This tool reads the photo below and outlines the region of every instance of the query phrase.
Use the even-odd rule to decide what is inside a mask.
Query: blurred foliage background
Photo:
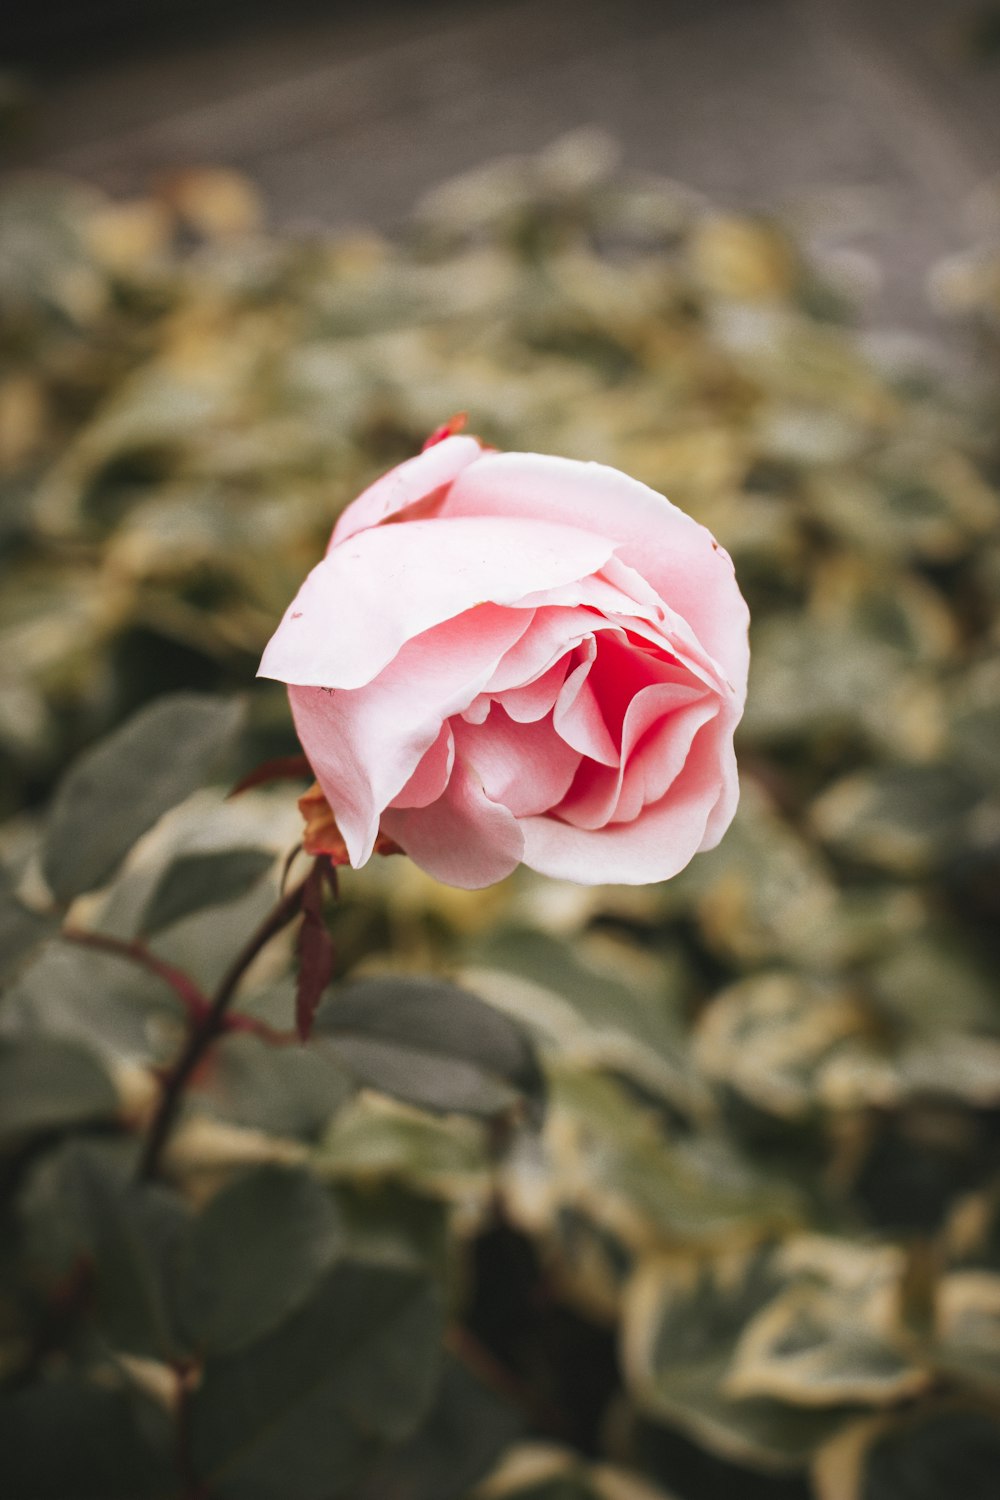
[[[268,234],[253,187],[228,170],[176,173],[148,197],[117,202],[82,185],[24,178],[0,198],[0,735],[4,937],[17,961],[0,1004],[0,1166],[8,1187],[0,1245],[0,1426],[16,1500],[166,1496],[253,1500],[656,1500],[988,1500],[1000,1462],[1000,1006],[996,991],[1000,858],[1000,458],[994,384],[936,370],[906,343],[856,331],[849,302],[781,223],[727,213],[671,184],[622,172],[600,139],[581,134],[450,182],[422,203],[404,236]],[[252,679],[261,648],[344,504],[458,409],[486,442],[611,462],[671,496],[730,549],[751,608],[753,661],[738,819],[721,846],[664,887],[578,889],[520,874],[489,892],[451,892],[394,858],[347,876],[329,917],[347,990],[327,1002],[311,1048],[274,1047],[252,1029],[225,1037],[197,1078],[167,1160],[169,1185],[126,1188],[124,1172],[184,1023],[176,996],[141,967],[51,936],[42,874],[78,926],[145,943],[210,989],[273,896],[283,855],[298,837],[293,789],[193,791],[225,751],[227,776],[295,747],[282,693]],[[118,726],[177,689],[245,697],[249,721],[239,733],[223,700],[170,700],[155,738],[198,753],[136,820],[137,847],[79,875],[79,828],[68,831],[66,766],[109,731],[120,768],[153,751]],[[941,268],[936,291],[972,315],[989,359],[1000,313],[997,261],[987,251]],[[289,946],[250,970],[240,1008],[274,1028],[290,1025]],[[486,1002],[507,1030],[455,1039],[453,980]],[[402,1000],[420,974],[430,986],[409,1035]],[[519,1052],[529,1037],[545,1090]]]

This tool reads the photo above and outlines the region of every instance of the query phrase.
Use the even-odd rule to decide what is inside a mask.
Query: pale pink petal
[[[407,643],[376,681],[354,690],[291,685],[289,697],[299,739],[337,820],[354,867],[369,859],[378,831],[380,812],[401,792],[440,735],[442,723],[476,696],[525,622],[520,612],[488,605],[456,620],[450,620]]]
[[[555,811],[563,819],[581,828],[598,829],[610,822],[628,822],[636,818],[649,803],[659,800],[683,770],[699,729],[719,712],[720,700],[697,685],[665,683],[649,685],[638,692],[627,709],[623,728],[621,762],[618,767],[590,766],[581,769],[569,795]]]
[[[390,805],[396,807],[425,807],[442,795],[448,783],[454,763],[455,749],[454,737],[449,722],[444,722],[436,741],[424,754],[407,783],[393,799]]]
[[[521,861],[525,846],[519,822],[509,810],[489,800],[469,768],[457,756],[447,791],[429,807],[414,809],[388,809],[382,818],[383,831],[400,845],[414,863],[445,884],[473,890],[493,884],[511,873]]]
[[[558,605],[595,611],[614,627],[630,630],[646,639],[662,653],[672,655],[706,684],[734,696],[733,691],[719,665],[699,642],[689,624],[665,604],[635,570],[614,557],[596,574],[528,598],[521,602],[547,608]]]
[[[490,693],[483,693],[473,700],[462,712],[461,717],[470,724],[483,724],[490,713],[494,699]]]
[[[546,672],[520,688],[513,688],[503,693],[499,699],[509,717],[519,723],[529,723],[544,718],[553,708],[568,672],[570,657],[568,653],[563,656]]]
[[[557,589],[547,589],[544,596],[531,599],[534,604],[570,608],[583,606],[607,615],[636,615],[650,621],[661,621],[665,615],[665,606],[649,585],[645,584],[639,574],[612,555],[598,573],[568,583]]]
[[[494,706],[488,718],[481,726],[457,722],[454,729],[458,751],[481,780],[485,793],[491,800],[502,804],[518,817],[542,813],[561,801],[569,788],[581,758],[557,733],[550,719],[520,724],[513,722],[499,705]]]
[[[707,744],[703,753],[715,756],[716,772],[721,781],[721,789],[717,800],[709,815],[704,836],[698,852],[703,852],[716,847],[732,822],[739,800],[739,783],[736,757],[732,739],[732,729],[721,730],[716,745]]]
[[[483,450],[475,438],[467,436],[451,436],[400,464],[378,479],[355,499],[340,516],[333,530],[330,546],[335,546],[357,532],[372,527],[426,499],[450,484],[461,471],[482,456]]]
[[[639,884],[668,879],[684,868],[703,843],[708,819],[718,799],[718,760],[714,746],[706,754],[696,753],[701,735],[712,740],[713,722],[701,729],[683,770],[660,801],[646,807],[642,815],[630,823],[614,824],[595,830],[579,829],[551,815],[522,819],[520,824],[525,840],[524,863],[542,874],[586,884]]]
[[[615,541],[618,555],[652,585],[666,604],[690,624],[698,640],[722,669],[740,703],[744,700],[749,656],[747,639],[748,611],[738,588],[729,556],[707,530],[648,487],[612,468],[539,454],[486,454],[456,478],[442,504],[442,515],[536,516],[592,530]]]
[[[417,521],[359,532],[337,547],[310,573],[265,650],[258,675],[294,684],[355,689],[369,682],[391,662],[405,642],[437,625],[484,604],[517,605],[527,596],[598,570],[610,555],[610,543],[594,534],[537,520],[460,519]]]
[[[568,675],[557,699],[553,714],[553,722],[560,736],[571,746],[589,759],[610,766],[617,766],[619,758],[618,749],[605,721],[600,704],[588,680],[596,654],[596,643],[591,639],[577,650],[583,659]]]
[[[650,700],[650,704],[637,703],[634,724],[631,709],[626,733],[631,747],[623,756],[624,774],[610,822],[630,822],[640,815],[647,806],[660,800],[667,792],[686,764],[701,727],[718,716],[720,704],[715,696],[696,691],[688,702],[654,705],[653,699],[670,697],[681,698],[685,689],[655,686],[645,690],[641,696]],[[643,730],[640,726],[648,718],[648,726]]]
[[[530,684],[547,672],[577,646],[589,640],[594,632],[612,628],[607,621],[587,608],[558,608],[543,605],[536,607],[530,627],[504,657],[487,687],[488,692],[498,694]]]

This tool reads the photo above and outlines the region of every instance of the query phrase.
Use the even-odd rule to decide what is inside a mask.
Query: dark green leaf
[[[218,1193],[192,1224],[179,1253],[177,1303],[180,1318],[194,1345],[207,1354],[229,1353],[256,1341],[309,1299],[343,1247],[344,1235],[329,1194],[306,1172],[265,1165],[245,1174]]]
[[[199,1104],[208,1104],[215,1113],[226,1119],[273,1134],[313,1137],[356,1089],[353,1081],[331,1053],[322,1049],[291,1046],[277,1047],[252,1034],[236,1033],[223,1038],[215,1052],[213,1067],[199,1089]],[[294,1002],[288,996],[288,1014]]]
[[[124,958],[63,941],[47,943],[4,994],[4,1018],[10,1033],[20,1036],[43,1034],[84,1045],[117,1062],[158,1062],[175,1052],[183,1035],[185,1015],[176,993],[164,980]]]
[[[328,1500],[354,1486],[381,1442],[399,1440],[413,1430],[430,1404],[436,1379],[442,1320],[438,1296],[431,1282],[411,1272],[351,1264],[334,1269],[315,1298],[273,1334],[241,1354],[209,1362],[191,1405],[191,1449],[197,1473],[218,1500]]]
[[[578,945],[529,928],[509,928],[494,932],[475,945],[466,977],[472,989],[525,1028],[538,1045],[562,1058],[599,1059],[605,1066],[622,1072],[683,1107],[696,1108],[706,1100],[704,1086],[691,1066],[681,1022],[693,983],[679,951],[672,952],[651,983],[638,983],[635,975],[592,963]]]
[[[954,765],[902,765],[880,767],[847,776],[826,789],[813,806],[812,815],[817,834],[844,855],[901,876],[927,873],[937,862],[954,856],[967,832],[968,818],[980,793],[974,784]]]
[[[167,927],[187,916],[204,908],[222,905],[245,895],[274,863],[274,855],[265,849],[244,848],[183,855],[169,866],[156,886],[144,911],[139,931],[148,935]]]
[[[85,752],[74,764],[59,786],[52,808],[43,855],[44,874],[58,900],[65,902],[106,882],[134,843],[159,817],[202,785],[236,738],[242,719],[241,706],[235,701],[182,692],[152,703],[100,744]]]
[[[954,1410],[940,1412],[894,1429],[877,1438],[867,1456],[864,1475],[859,1490],[859,1500],[959,1500],[995,1500],[1000,1463],[1000,1422],[983,1412]]]
[[[457,1500],[490,1469],[502,1451],[523,1432],[524,1420],[515,1408],[486,1388],[453,1358],[447,1358],[435,1403],[416,1435],[383,1457],[362,1484],[353,1500]]]
[[[23,1197],[21,1213],[26,1227],[27,1243],[37,1261],[49,1267],[56,1280],[82,1256],[93,1266],[93,1311],[103,1336],[115,1350],[166,1361],[180,1350],[170,1303],[177,1247],[187,1218],[179,1198],[159,1185],[133,1182],[131,1151],[110,1150],[97,1143],[74,1143],[41,1161]]]
[[[726,1381],[735,1344],[743,1328],[782,1287],[766,1250],[745,1255],[734,1253],[722,1260],[652,1261],[629,1283],[624,1322],[624,1363],[630,1387],[641,1410],[684,1430],[713,1451],[737,1462],[765,1465],[770,1468],[795,1468],[805,1462],[817,1445],[841,1429],[858,1409],[847,1407],[810,1411],[772,1398],[732,1399]]]
[[[429,1198],[398,1182],[361,1180],[357,1185],[339,1182],[332,1191],[344,1224],[348,1242],[347,1257],[367,1265],[423,1272],[443,1281],[450,1268],[450,1248],[447,1209],[441,1201]]]
[[[396,1097],[431,1109],[489,1115],[500,1113],[524,1097],[537,1106],[542,1098],[541,1076],[531,1048],[523,1033],[504,1015],[448,981],[394,976],[356,981],[341,988],[321,1006],[316,1018],[315,1035],[334,1045],[338,1057],[363,1082]]]
[[[41,941],[56,930],[57,924],[55,919],[28,909],[18,900],[11,889],[5,872],[0,871],[0,983],[4,980]]]
[[[66,1126],[113,1115],[118,1107],[117,1095],[101,1063],[92,1051],[76,1042],[41,1036],[0,1039],[0,1139],[26,1132]]]
[[[67,1378],[26,1388],[0,1399],[0,1469],[3,1495],[11,1500],[157,1500],[177,1494],[177,1476],[172,1463],[172,1436],[166,1414],[130,1391],[92,1387]]]

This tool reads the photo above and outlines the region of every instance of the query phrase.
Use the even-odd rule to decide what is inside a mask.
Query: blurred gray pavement
[[[490,5],[433,0],[416,6],[377,5],[365,11],[272,6],[266,13],[185,38],[184,30],[154,46],[91,56],[38,80],[38,119],[8,160],[87,177],[120,194],[140,191],[157,172],[189,164],[231,164],[260,184],[275,222],[291,227],[400,222],[425,188],[499,154],[534,150],[582,124],[602,126],[621,142],[625,164],[677,178],[725,205],[796,212],[815,234],[872,252],[883,273],[869,300],[871,321],[932,328],[925,292],[926,272],[940,257],[967,244],[969,202],[978,187],[1000,169],[1000,64],[975,60],[968,41],[983,6],[964,0],[504,0]]]

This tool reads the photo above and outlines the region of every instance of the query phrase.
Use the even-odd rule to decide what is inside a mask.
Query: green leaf
[[[1000,1392],[1000,1276],[983,1270],[964,1270],[950,1273],[940,1280],[935,1297],[935,1336],[934,1359],[936,1366],[950,1375],[992,1394]]]
[[[747,702],[747,730],[757,741],[813,736],[825,731],[861,727],[867,705],[881,701],[887,679],[893,679],[900,669],[900,657],[879,641],[841,620],[834,622],[817,619],[801,611],[773,614],[756,624],[754,636],[754,690]]]
[[[5,1031],[19,1037],[43,1035],[88,1047],[110,1062],[161,1062],[174,1053],[184,1036],[185,1014],[176,993],[166,982],[129,960],[64,941],[47,943],[6,992],[3,1000]]]
[[[824,985],[803,975],[783,971],[754,975],[717,993],[698,1018],[694,1056],[706,1075],[727,1086],[760,1109],[788,1121],[805,1118],[826,1101],[822,1087],[824,1066],[851,1048],[867,1048],[873,1027],[871,1016],[855,994],[845,986]]]
[[[507,1402],[486,1388],[453,1358],[447,1356],[434,1404],[417,1433],[382,1459],[361,1485],[353,1500],[451,1500],[458,1500],[491,1466],[503,1450],[523,1431],[524,1418]]]
[[[369,1265],[424,1273],[443,1282],[452,1268],[447,1208],[443,1203],[422,1194],[402,1182],[389,1180],[375,1181],[362,1176],[356,1183],[341,1181],[334,1184],[333,1193],[348,1236],[347,1258]]]
[[[448,981],[390,976],[355,981],[336,991],[321,1007],[316,1016],[314,1037],[333,1046],[337,1056],[362,1082],[401,1099],[434,1110],[494,1115],[525,1098],[537,1107],[542,1098],[542,1080],[530,1046],[521,1030],[502,1014]]]
[[[951,1407],[916,1416],[872,1435],[853,1492],[844,1488],[819,1492],[823,1500],[871,1500],[983,1500],[995,1500],[1000,1462],[1000,1420],[979,1411]]]
[[[224,1119],[272,1134],[314,1138],[326,1123],[355,1091],[355,1084],[335,1057],[322,1049],[293,1046],[277,1047],[253,1034],[237,1033],[224,1037],[216,1048],[211,1071],[198,1088],[198,1102]],[[286,1017],[290,1015],[294,1001],[288,994]]]
[[[580,1070],[560,1070],[551,1074],[551,1154],[545,1186],[551,1201],[550,1212],[574,1206],[637,1249],[647,1244],[651,1234],[696,1244],[720,1244],[732,1237],[783,1229],[798,1222],[804,1209],[795,1191],[777,1173],[765,1173],[721,1134],[686,1134],[670,1139],[661,1116],[615,1079]]]
[[[894,1246],[867,1246],[816,1236],[788,1242],[775,1256],[774,1267],[790,1284],[749,1320],[741,1333],[722,1389],[736,1399],[771,1397],[804,1407],[833,1407],[849,1403],[881,1407],[918,1395],[929,1383],[930,1371],[909,1352],[899,1314],[904,1258]]]
[[[102,1144],[73,1142],[40,1162],[20,1202],[28,1245],[36,1262],[48,1267],[55,1282],[82,1256],[93,1266],[93,1313],[104,1338],[117,1351],[166,1361],[182,1351],[171,1304],[175,1259],[187,1216],[180,1198],[160,1185],[134,1182],[132,1149],[106,1149]]]
[[[669,912],[684,911],[685,899],[693,904],[703,945],[728,963],[753,968],[768,960],[781,960],[803,968],[837,961],[841,958],[845,939],[838,919],[838,891],[816,848],[810,846],[777,810],[760,787],[748,778],[742,789],[737,817],[720,845],[693,862],[663,889]]]
[[[507,1014],[545,1049],[567,1062],[593,1063],[622,1072],[681,1108],[696,1110],[707,1105],[707,1091],[690,1065],[681,1017],[692,984],[681,959],[675,954],[649,972],[593,962],[577,945],[530,928],[509,928],[492,934],[477,946],[464,973],[473,991]]]
[[[0,982],[4,981],[27,957],[36,946],[57,929],[57,921],[53,918],[25,907],[17,898],[12,889],[6,872],[0,869]]]
[[[191,1224],[178,1253],[176,1294],[178,1315],[193,1345],[207,1355],[231,1353],[261,1338],[307,1301],[344,1247],[344,1234],[331,1198],[311,1175],[302,1170],[263,1165],[243,1175],[223,1188]]]
[[[64,1127],[113,1116],[119,1107],[117,1094],[100,1061],[90,1049],[76,1042],[43,1036],[0,1038],[0,1139],[24,1133]]]
[[[812,821],[820,837],[847,857],[904,877],[925,874],[936,865],[952,857],[970,838],[970,815],[981,793],[954,765],[889,765],[847,776],[831,785],[812,806]]]
[[[61,782],[52,806],[43,854],[43,871],[57,899],[64,902],[105,883],[138,838],[163,814],[201,786],[236,739],[243,718],[239,702],[198,694],[180,693],[149,704],[120,729],[79,758]]]
[[[243,848],[184,855],[168,866],[154,890],[144,911],[139,929],[143,935],[150,935],[204,908],[222,905],[243,897],[274,864],[274,855],[266,849]]]
[[[429,1406],[437,1380],[442,1317],[437,1291],[424,1276],[405,1271],[346,1263],[330,1273],[317,1296],[274,1333],[242,1353],[209,1362],[191,1404],[191,1450],[195,1468],[212,1495],[220,1500],[328,1500],[354,1486],[382,1443],[400,1440],[414,1429]]]
[[[476,1500],[677,1500],[674,1496],[630,1472],[603,1462],[590,1462],[575,1451],[549,1442],[529,1441],[515,1446],[506,1453],[498,1466],[474,1492]]]
[[[766,1250],[749,1253],[734,1252],[713,1260],[681,1257],[647,1261],[629,1287],[624,1308],[624,1364],[628,1386],[641,1409],[690,1433],[698,1442],[732,1460],[777,1469],[794,1468],[805,1463],[818,1443],[837,1432],[853,1415],[851,1407],[809,1411],[769,1397],[737,1399],[726,1394],[725,1379],[740,1331],[782,1289],[782,1280]]]
[[[103,1389],[65,1378],[37,1384],[0,1398],[0,1450],[2,1454],[3,1492],[13,1500],[162,1500],[176,1495],[177,1477],[173,1462],[172,1435],[166,1414],[130,1390]]]
[[[380,1095],[364,1091],[341,1110],[331,1124],[314,1159],[318,1168],[335,1181],[355,1177],[363,1181],[395,1176],[419,1188],[452,1199],[468,1200],[475,1191],[487,1194],[491,1167],[487,1125],[481,1120],[450,1115],[442,1117],[419,1111]]]

